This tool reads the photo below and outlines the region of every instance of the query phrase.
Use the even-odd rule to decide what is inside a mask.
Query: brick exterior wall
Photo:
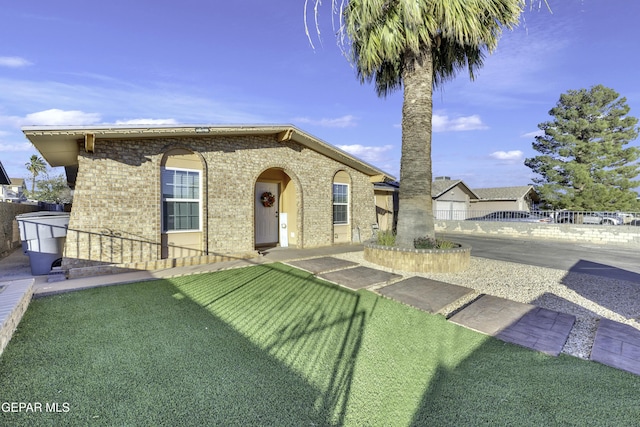
[[[373,188],[368,176],[292,141],[280,142],[269,136],[203,136],[184,138],[160,138],[96,141],[94,153],[87,153],[80,149],[79,168],[65,249],[64,269],[110,264],[141,263],[161,259],[161,214],[160,171],[164,154],[175,147],[197,152],[203,164],[203,253],[198,255],[246,254],[254,251],[254,185],[261,173],[270,168],[282,169],[295,184],[297,223],[289,226],[297,231],[295,239],[289,239],[290,245],[306,248],[331,245],[333,236],[332,211],[332,184],[335,173],[343,169],[351,177],[351,226],[360,231],[363,240],[370,236],[371,224],[375,223]]]
[[[18,215],[30,212],[38,211],[38,206],[27,204],[21,204],[4,202],[0,202],[0,259],[6,256],[21,245],[18,225],[15,217]]]

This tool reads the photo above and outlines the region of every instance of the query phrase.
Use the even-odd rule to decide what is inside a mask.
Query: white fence
[[[475,210],[434,210],[434,216],[436,220],[443,220],[492,221],[507,222],[577,224],[602,225],[617,225],[640,226],[640,212],[606,212],[584,211],[569,211],[565,210],[555,211],[497,211]]]

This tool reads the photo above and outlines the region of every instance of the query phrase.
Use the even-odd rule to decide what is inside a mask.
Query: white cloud
[[[49,109],[54,106],[61,110],[100,111],[100,117],[97,121],[113,123],[117,120],[128,120],[122,117],[174,117],[181,123],[261,123],[274,114],[274,106],[252,100],[250,107],[233,97],[210,96],[198,88],[161,85],[137,86],[124,82],[108,87],[52,82],[34,82],[0,78],[0,105],[11,105],[17,111],[36,111]],[[15,122],[16,117],[0,117],[0,122],[9,120],[18,126],[32,123]]]
[[[96,113],[87,113],[82,111],[74,110],[49,109],[44,111],[29,114],[22,120],[24,125],[89,125],[99,123],[101,119],[100,115]]]
[[[530,132],[522,134],[521,137],[529,139],[534,138],[537,136],[543,136],[545,131],[539,130],[536,131]]]
[[[513,150],[511,151],[497,151],[490,154],[490,157],[499,160],[503,161],[514,162],[519,160],[523,158],[524,153],[519,150]]]
[[[448,116],[439,114],[433,114],[432,125],[433,132],[460,131],[467,131],[488,129],[488,127],[482,123],[481,117],[477,115],[465,116],[467,117],[449,118]]]
[[[356,118],[351,115],[346,115],[341,117],[330,119],[324,118],[319,120],[303,117],[295,118],[294,121],[302,123],[307,124],[324,127],[339,128],[353,127],[356,126]]]
[[[120,120],[116,121],[115,124],[120,125],[173,125],[179,123],[174,119],[144,119],[140,118],[142,119]]]
[[[375,146],[365,146],[358,144],[354,144],[352,145],[338,145],[339,148],[369,163],[378,163],[387,160],[388,156],[387,153],[395,147],[393,145]]]
[[[15,68],[19,68],[31,65],[33,64],[29,61],[23,58],[19,57],[0,57],[0,66],[3,67]]]
[[[0,152],[17,152],[28,151],[32,149],[33,147],[30,142],[26,142],[17,144],[0,143]]]

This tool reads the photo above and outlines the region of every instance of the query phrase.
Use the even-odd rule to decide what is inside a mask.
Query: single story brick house
[[[45,127],[25,126],[22,131],[52,167],[63,166],[74,195],[62,266],[67,270],[127,264],[134,268],[153,268],[209,262],[228,258],[253,256],[260,247],[289,246],[305,248],[357,242],[368,239],[376,219],[373,183],[395,180],[390,175],[290,125],[220,126],[204,125],[140,126]]]

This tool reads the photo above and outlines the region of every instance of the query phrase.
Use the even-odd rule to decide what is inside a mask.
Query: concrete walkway
[[[362,250],[362,246],[336,246],[323,248],[301,250],[277,248],[264,250],[261,257],[196,266],[178,267],[164,270],[131,272],[109,275],[48,282],[46,276],[31,276],[28,258],[19,249],[0,261],[0,285],[5,291],[28,280],[32,285],[33,298],[52,294],[109,285],[122,284],[224,270],[274,262],[285,262],[293,266],[310,272],[324,279],[352,289],[368,288],[388,297],[431,313],[438,313],[445,307],[469,295],[472,289],[419,277],[403,278],[399,275],[363,266],[331,256],[342,253]],[[449,320],[463,326],[527,348],[557,356],[561,351],[575,321],[574,316],[484,294],[453,314]],[[601,319],[590,359],[610,366],[640,375],[640,330],[608,320]],[[8,304],[6,297],[16,292],[0,292],[0,304]]]

